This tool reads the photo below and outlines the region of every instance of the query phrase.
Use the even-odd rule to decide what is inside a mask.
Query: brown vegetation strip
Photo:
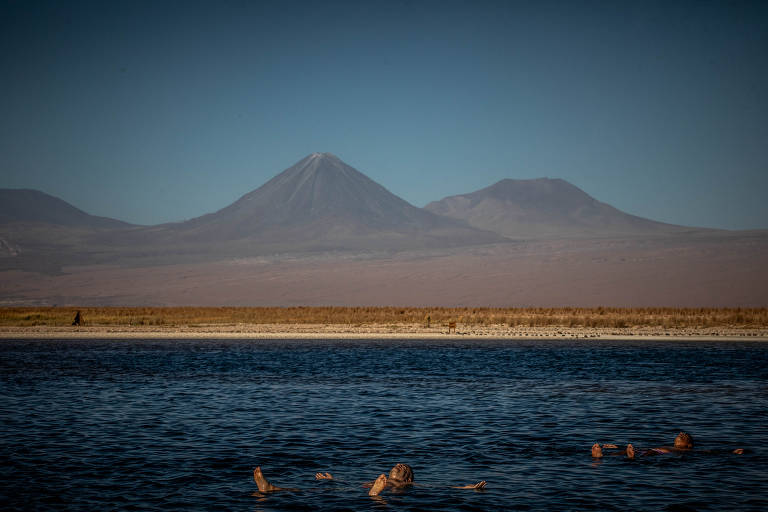
[[[511,327],[563,327],[624,328],[629,327],[700,328],[723,327],[751,329],[768,328],[768,308],[576,308],[409,308],[387,307],[166,307],[153,308],[133,307],[76,308],[47,307],[18,307],[14,308],[0,308],[0,326],[70,326],[77,310],[81,311],[84,325],[95,326],[147,325],[152,326],[191,326],[237,324],[344,324],[352,325],[373,324],[400,324],[445,325],[453,320],[464,326],[505,325]]]

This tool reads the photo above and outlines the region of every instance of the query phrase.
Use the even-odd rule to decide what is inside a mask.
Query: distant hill
[[[313,153],[220,211],[184,222],[138,227],[115,220],[92,216],[55,197],[32,190],[0,190],[0,305],[48,304],[97,305],[312,305],[581,306],[765,306],[766,300],[768,231],[738,232],[680,227],[632,216],[598,201],[569,183],[559,179],[504,180],[482,190],[437,201],[422,209],[412,206],[329,153]]]
[[[125,234],[139,227],[114,219],[91,215],[58,198],[36,190],[22,189],[0,189],[0,271],[13,269],[57,274],[64,265],[114,262],[117,257],[115,247]]]
[[[598,201],[571,184],[559,179],[503,180],[485,189],[431,203],[424,209],[413,206],[330,153],[312,153],[223,209],[184,222],[138,227],[117,220],[89,215],[60,199],[35,190],[0,189],[0,269],[60,271],[64,266],[92,264],[143,265],[207,262],[254,257],[314,256],[342,253],[374,257],[395,252],[454,249],[505,244],[512,240],[545,239],[654,237],[700,230],[665,224],[630,215]]]
[[[674,233],[692,229],[663,223],[627,214],[607,204],[596,200],[577,187],[561,179],[540,178],[529,180],[504,179],[488,187],[471,193],[447,197],[427,205],[425,209],[434,213],[465,221],[473,227],[493,231],[511,238],[574,237],[595,236],[629,236]]]
[[[497,234],[470,227],[466,223],[437,215],[411,205],[330,153],[313,153],[279,174],[257,189],[248,193],[232,204],[216,212],[181,223],[165,225],[157,233],[185,243],[224,244],[230,242],[254,242],[262,249],[269,247],[279,250],[328,250],[355,249],[394,250],[486,244],[504,240]]]
[[[37,190],[27,189],[0,189],[0,224],[21,223],[41,223],[59,226],[78,227],[84,227],[98,229],[108,229],[130,227],[130,224],[110,218],[91,215],[58,198]]]

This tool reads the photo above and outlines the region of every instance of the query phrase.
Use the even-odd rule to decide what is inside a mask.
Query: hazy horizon
[[[138,226],[152,226],[161,225],[165,223],[183,222],[207,215],[213,214],[232,205],[266,184],[274,177],[290,171],[293,167],[290,167],[270,178],[263,184],[253,190],[247,191],[239,195],[230,202],[226,204],[221,205],[210,211],[202,211],[192,217],[181,219],[161,222],[153,224],[144,224],[132,223]],[[427,207],[432,203],[436,204],[441,202],[441,200],[464,195],[472,195],[487,189],[491,189],[498,185],[503,181],[509,181],[509,179],[502,179],[502,180],[476,190],[469,191],[453,196],[447,196],[444,198],[436,198],[432,201],[428,201],[426,207],[421,207],[428,211],[432,211]],[[557,178],[544,177],[539,178],[523,179],[514,179],[514,181],[521,182],[536,182],[542,180],[553,180]],[[90,215],[98,215],[84,209],[76,204],[68,203],[72,206]],[[129,222],[124,219],[112,217],[105,217],[120,221]],[[12,188],[4,190],[31,190],[22,188]],[[686,227],[705,228],[711,228],[708,226],[688,226]],[[592,198],[599,201],[610,205],[611,204],[598,198]],[[338,158],[338,156],[328,152],[323,153]],[[378,183],[388,190],[389,190],[385,183]],[[40,191],[57,198],[62,199],[57,196]],[[320,153],[316,152],[307,156],[311,156]],[[303,159],[293,165],[300,163]],[[556,199],[553,195],[552,199]],[[491,228],[490,231],[495,231]]]
[[[768,3],[643,2],[638,4],[489,2],[332,2],[326,3],[214,2],[5,2],[0,3],[0,60],[6,75],[0,84],[2,188],[34,188],[60,198],[89,213],[141,224],[155,224],[192,218],[224,207],[313,152],[330,152],[415,206],[484,188],[502,179],[561,178],[627,213],[668,223],[731,229],[768,229],[768,143],[768,69]]]

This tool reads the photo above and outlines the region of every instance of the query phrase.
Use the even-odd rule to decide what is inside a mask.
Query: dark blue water
[[[5,341],[0,341],[0,501],[4,509],[151,510],[203,509],[220,510],[338,509],[547,510],[768,510],[768,475],[765,444],[768,425],[768,344],[568,341],[189,341]],[[643,458],[632,461],[618,456],[593,461],[589,452],[594,441],[649,447],[670,444],[681,428],[693,434],[699,449],[723,450]],[[412,465],[418,486],[399,494],[384,493],[382,501],[369,498],[359,484],[386,471],[397,461]],[[274,484],[302,488],[300,492],[256,493],[251,471],[259,464]],[[485,492],[449,489],[449,485],[481,481],[489,481]],[[316,471],[332,471],[342,482],[315,482]],[[741,457],[727,452],[736,446],[749,449]]]

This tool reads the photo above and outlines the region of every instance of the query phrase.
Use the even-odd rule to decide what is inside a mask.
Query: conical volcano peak
[[[309,155],[299,162],[307,166],[319,167],[320,166],[333,166],[340,167],[346,165],[345,163],[334,154],[326,152],[323,153],[319,152],[314,152]]]
[[[296,164],[293,168],[296,172],[313,174],[320,173],[327,171],[342,171],[346,168],[351,168],[332,153],[327,153],[314,152],[304,158]]]
[[[218,213],[225,215],[234,215],[238,220],[248,224],[250,229],[259,226],[291,226],[320,223],[324,219],[333,218],[335,223],[359,223],[392,226],[410,222],[412,217],[423,217],[426,213],[414,207],[388,191],[383,187],[330,153],[315,152],[308,155],[292,166],[274,177],[261,187],[247,194],[233,204]]]
[[[339,160],[339,158],[335,155],[331,153],[327,152],[313,152],[309,157],[309,158],[314,159],[320,158],[321,159],[326,158],[335,160]]]
[[[441,217],[411,205],[331,153],[314,152],[308,155],[264,184],[218,212],[189,221],[184,227],[197,236],[210,236],[220,240],[251,239],[281,247],[309,246],[327,248],[360,247],[384,247],[391,243],[393,247],[424,247],[443,244],[460,245],[470,240],[491,243],[501,239],[498,235],[469,228],[465,224]]]

